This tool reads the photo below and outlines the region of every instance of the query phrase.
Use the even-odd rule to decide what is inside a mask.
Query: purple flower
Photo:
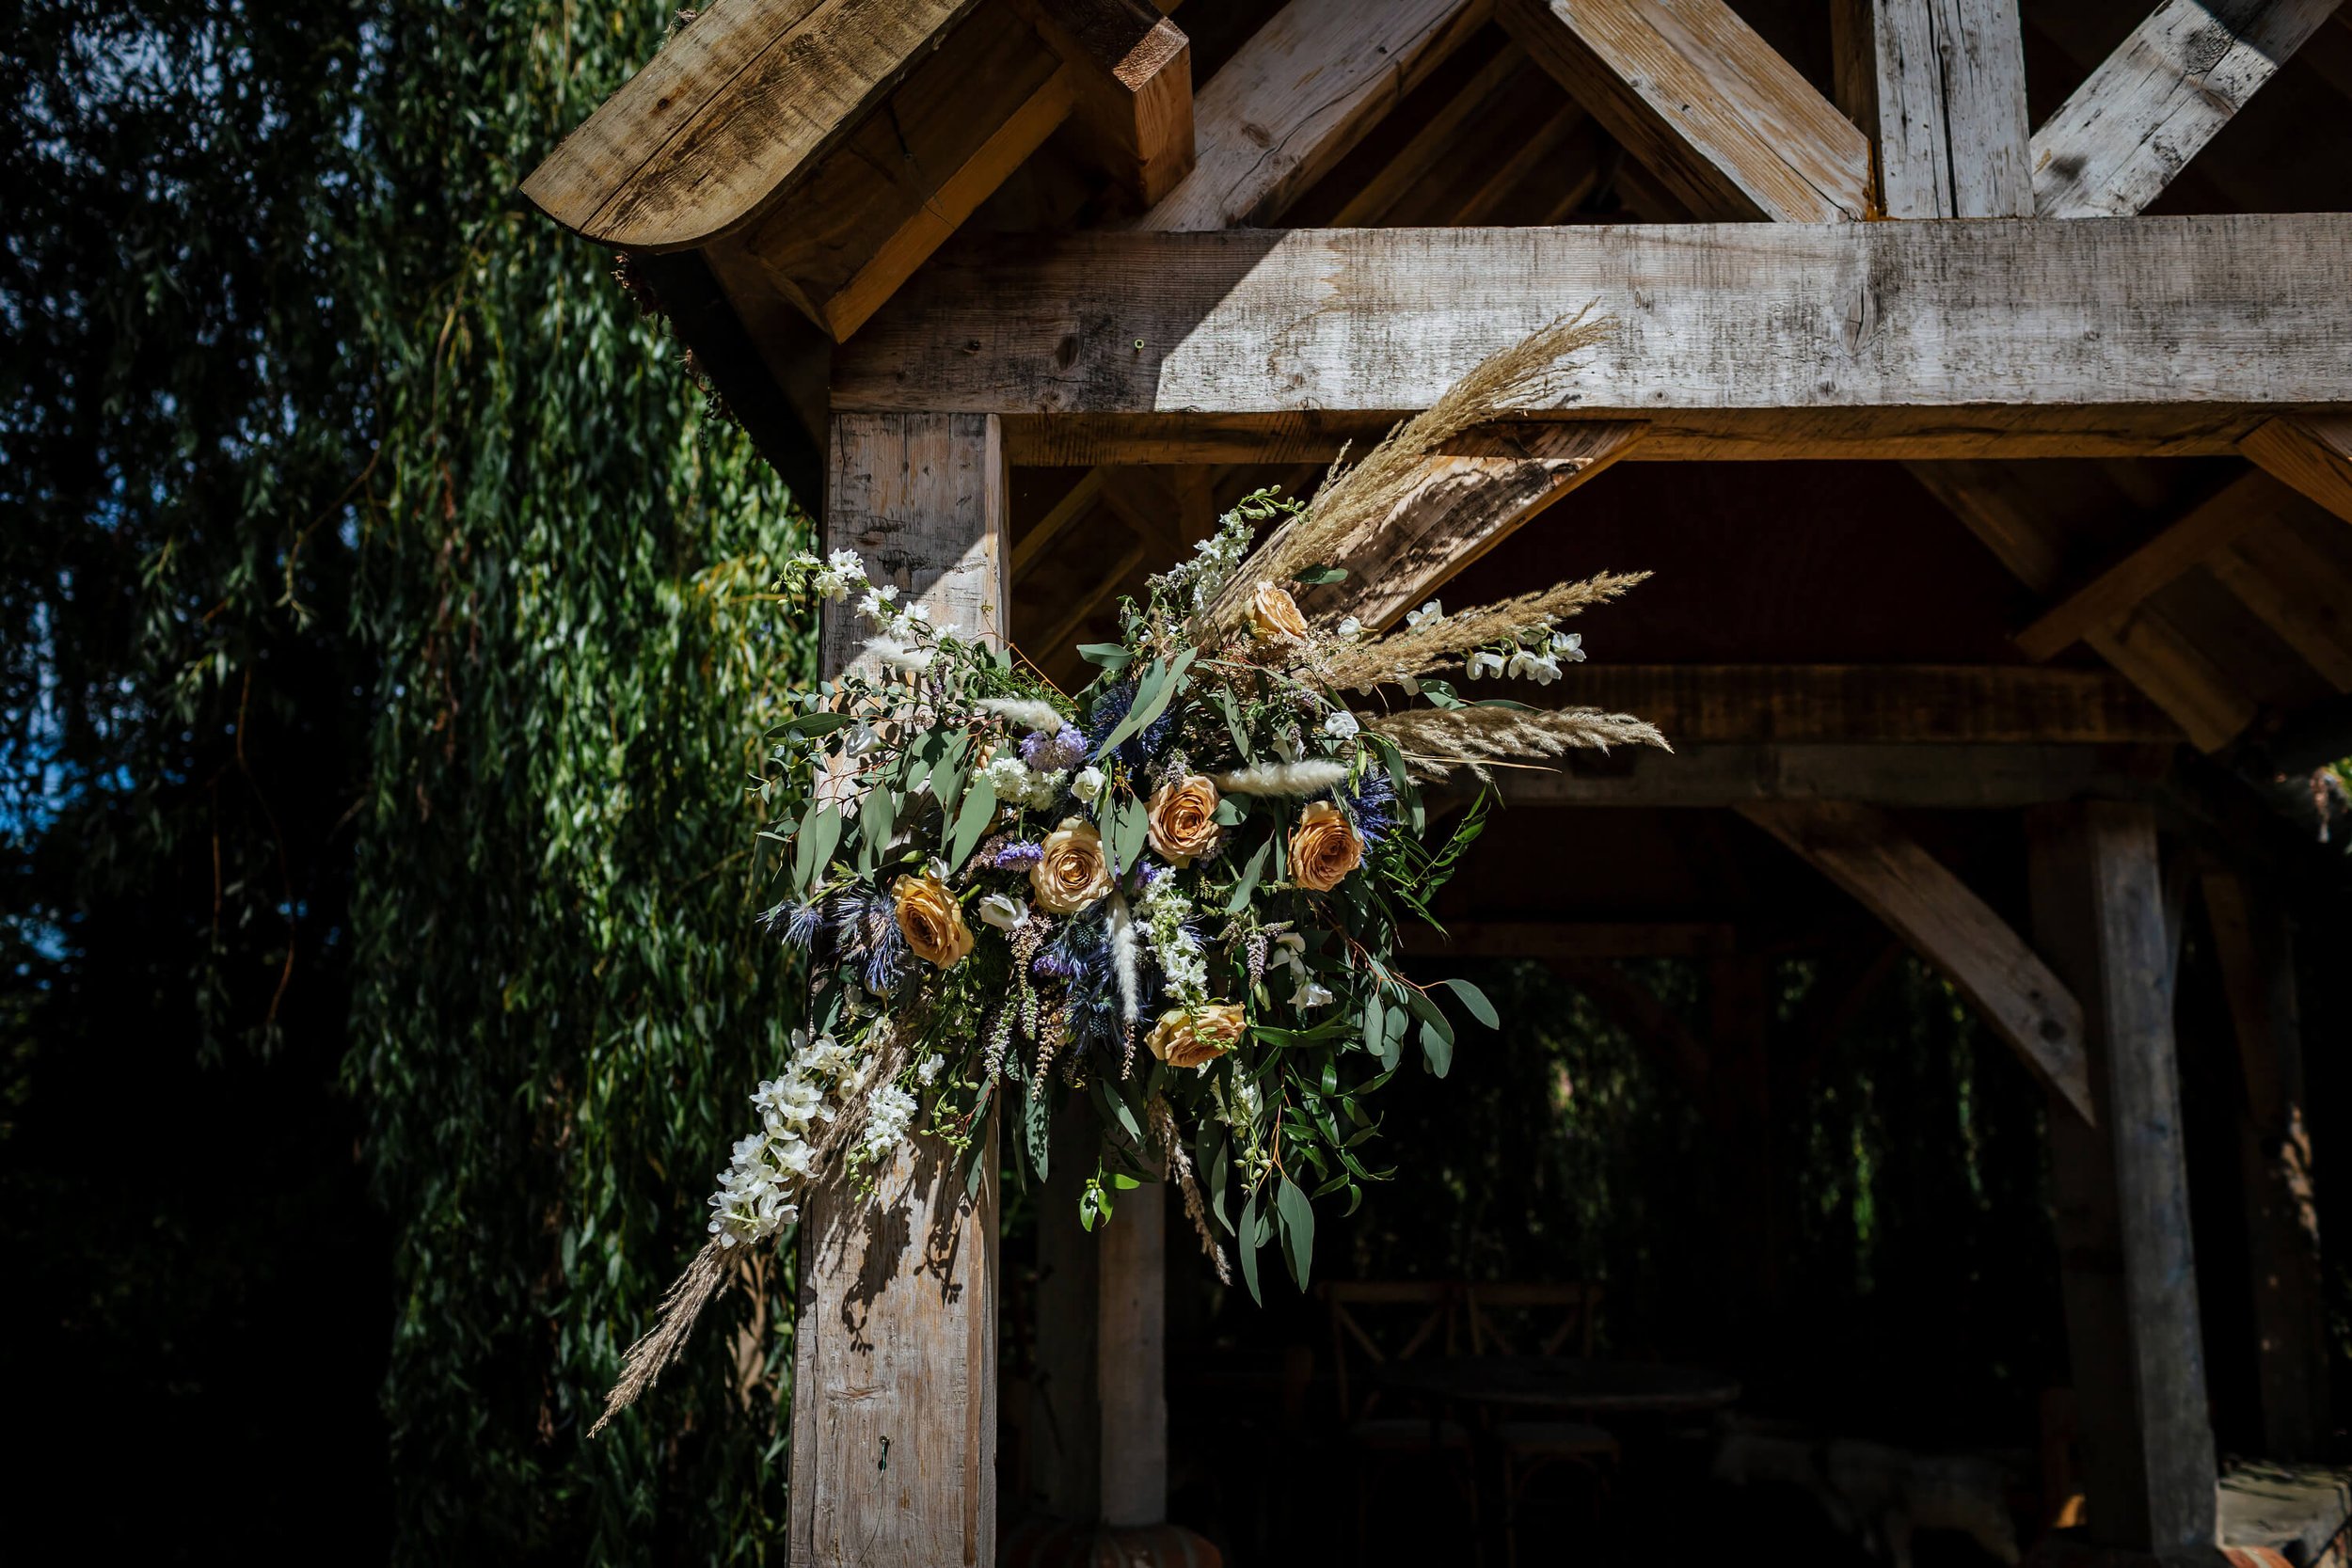
[[[1085,760],[1087,750],[1086,736],[1073,727],[1066,726],[1053,734],[1036,730],[1024,737],[1019,746],[1023,760],[1034,769],[1047,772],[1075,768]]]
[[[1038,863],[1041,858],[1041,845],[1025,841],[1014,841],[998,849],[991,863],[994,869],[1009,871],[1024,870]]]

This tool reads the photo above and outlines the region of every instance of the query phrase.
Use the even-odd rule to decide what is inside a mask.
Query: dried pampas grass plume
[[[1592,605],[1613,599],[1647,578],[1650,573],[1603,574],[1581,582],[1566,583],[1433,620],[1415,629],[1402,630],[1370,642],[1342,646],[1318,663],[1317,673],[1333,686],[1363,689],[1384,681],[1432,674],[1458,665],[1469,652],[1495,642],[1515,641],[1518,630],[1573,616]]]
[[[1201,641],[1237,629],[1245,618],[1249,591],[1260,580],[1288,583],[1299,570],[1323,561],[1360,522],[1387,515],[1420,484],[1420,464],[1446,441],[1477,425],[1557,403],[1565,356],[1607,340],[1616,329],[1613,317],[1592,318],[1590,304],[1491,356],[1458,379],[1429,408],[1394,427],[1360,463],[1345,468],[1343,451],[1306,511],[1272,533],[1200,617]]]
[[[1535,710],[1477,705],[1452,709],[1414,708],[1378,717],[1359,716],[1367,730],[1383,735],[1395,743],[1418,778],[1442,781],[1462,766],[1483,780],[1489,778],[1487,764],[1562,755],[1568,751],[1643,743],[1672,751],[1662,735],[1651,724],[1631,716],[1593,709]]]

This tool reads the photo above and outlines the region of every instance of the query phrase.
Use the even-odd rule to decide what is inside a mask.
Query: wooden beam
[[[1876,143],[1880,205],[1885,216],[1902,219],[2032,216],[2033,208],[2023,44],[2015,0],[1837,0],[1832,14],[1837,103]]]
[[[1487,18],[1487,0],[1393,0],[1373,8],[1350,0],[1293,0],[1266,22],[1197,93],[1196,111],[1196,167],[1140,221],[1140,229],[1159,231],[1205,230],[1272,222]]]
[[[1741,745],[1681,744],[1672,755],[1645,747],[1571,758],[1553,769],[1498,769],[1494,786],[1512,806],[1721,807],[1772,800],[1861,801],[1894,807],[1972,810],[2005,809],[2083,797],[2143,798],[2156,792],[2168,775],[2173,748],[2169,746],[1827,744]]]
[[[1996,913],[1880,810],[1853,803],[1785,803],[1742,805],[1739,811],[1865,905],[1959,989],[1988,1025],[2060,1100],[2088,1122],[2096,1121],[2084,1051],[2082,1007],[2066,987]]]
[[[1384,629],[1545,509],[1612,465],[1640,439],[1644,428],[1633,421],[1495,426],[1488,435],[1492,454],[1432,456],[1420,462],[1419,476],[1387,515],[1365,522],[1332,547],[1327,562],[1347,570],[1346,579],[1309,591],[1300,598],[1303,610],[1327,623],[1354,614],[1368,627]]]
[[[1013,546],[1010,565],[1012,580],[1017,586],[1068,530],[1087,515],[1101,497],[1107,470],[1096,468],[1088,470],[1028,532],[1025,533]]]
[[[2240,443],[2240,451],[2250,460],[2340,517],[2352,522],[2352,414],[2281,416],[2255,428]]]
[[[2291,931],[2275,903],[2259,897],[2243,878],[2228,871],[2210,871],[2202,879],[2205,906],[2233,1026],[2245,1091],[2242,1149],[2265,1456],[2280,1460],[2319,1459],[2332,1427],[2328,1414],[2329,1358],[2310,1137],[2305,1124],[2303,1056]]]
[[[2217,554],[2206,564],[2216,578],[2339,691],[2352,691],[2352,575],[2312,546],[2299,521],[2282,515]],[[2332,518],[2315,517],[2314,526],[2333,527]]]
[[[2175,720],[2193,744],[2209,752],[2229,744],[2254,720],[2255,704],[2168,618],[2153,607],[2142,606],[2118,626],[2094,628],[2085,638],[2091,647]],[[2030,476],[1994,463],[1914,463],[1910,471],[1955,514],[2025,584],[2046,596],[2058,591],[2065,567],[2057,529],[2046,515]]]
[[[1703,219],[1769,218],[1801,224],[1859,219],[1868,213],[1869,150],[1867,139],[1722,0],[1500,0],[1498,17],[1534,58]]]
[[[2333,11],[2339,0],[2243,0],[2225,7],[2203,0],[2166,0],[2100,65],[2033,135],[2031,145],[2036,214],[2046,218],[2129,217],[2141,213]]]
[[[1015,0],[1021,10],[1074,71],[1075,112],[1090,161],[1116,181],[1141,208],[1162,200],[1194,167],[1196,146],[1189,40],[1178,26],[1147,0]]]
[[[2239,476],[2164,527],[2045,611],[2015,637],[2019,647],[2031,658],[2047,660],[2093,630],[2117,625],[2146,599],[2259,524],[2274,516],[2290,493],[2275,480],[2258,471]]]
[[[1097,1367],[1101,1521],[1113,1528],[1158,1525],[1167,1518],[1168,1440],[1165,1392],[1168,1183],[1147,1183],[1120,1198],[1112,1217],[1099,1230]]]
[[[1716,922],[1632,922],[1474,921],[1453,921],[1441,931],[1417,925],[1403,935],[1404,949],[1407,956],[1507,958],[1559,961],[1625,958],[1715,956],[1738,951],[1738,935],[1731,924]]]
[[[2050,1121],[2052,1181],[2087,1483],[2089,1529],[2094,1544],[2166,1558],[2211,1552],[2215,1540],[2216,1457],[2207,1413],[2169,975],[2169,958],[2153,815],[2149,807],[2114,801],[2047,807],[2029,817],[2031,897],[2037,942],[2081,1000],[2100,1116],[2097,1129],[2054,1112]]]
[[[888,103],[792,184],[785,198],[735,240],[768,284],[837,341],[848,340],[1069,115],[1087,69],[1068,66],[1009,2],[995,0],[977,10],[892,94]]]
[[[695,247],[749,221],[787,183],[841,143],[978,0],[730,0],[699,16],[566,138],[523,182],[523,194],[557,223],[601,243],[634,251]]]
[[[997,1238],[995,1132],[993,1118],[980,1133],[982,1185],[970,1198],[955,1153],[936,1138],[921,1135],[901,1146],[866,1192],[845,1177],[811,1195],[804,1211],[792,1405],[790,1558],[800,1564],[989,1563],[995,1561]],[[997,422],[982,416],[834,416],[823,545],[858,551],[876,581],[893,581],[944,622],[989,636],[1002,635],[1005,477]],[[829,676],[848,667],[853,645],[846,617],[831,613],[823,625],[821,667]]]
[[[1587,226],[1532,230],[1386,230],[1086,234],[974,243],[938,259],[834,358],[835,408],[928,408],[1037,417],[1151,414],[1154,429],[1260,414],[1266,428],[1337,415],[1391,417],[1425,407],[1474,364],[1586,304],[1618,324],[1614,337],[1581,354],[1560,377],[1557,408],[1575,417],[1707,424],[1741,412],[1816,435],[1887,418],[1910,429],[2141,413],[2169,426],[2352,401],[2342,369],[2352,349],[2352,214],[2150,218],[2099,226],[1964,220],[1935,224]]]

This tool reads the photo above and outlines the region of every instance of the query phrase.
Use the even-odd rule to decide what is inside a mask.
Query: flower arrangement
[[[1078,1215],[1089,1228],[1111,1217],[1119,1193],[1162,1179],[1175,1182],[1211,1267],[1260,1293],[1260,1253],[1273,1243],[1302,1290],[1309,1279],[1318,1198],[1356,1203],[1371,1180],[1372,1098],[1416,1053],[1435,1076],[1449,1069],[1458,1010],[1494,1027],[1495,1009],[1468,981],[1418,985],[1397,964],[1399,921],[1419,917],[1486,823],[1486,791],[1437,835],[1422,783],[1575,748],[1664,741],[1639,719],[1460,696],[1447,676],[1555,679],[1584,653],[1561,623],[1641,579],[1609,574],[1452,615],[1433,600],[1387,634],[1302,611],[1293,589],[1346,578],[1315,553],[1366,506],[1392,506],[1395,454],[1508,405],[1507,391],[1581,341],[1572,323],[1497,358],[1326,487],[1311,509],[1263,489],[1243,499],[1195,553],[1121,605],[1120,639],[1079,649],[1098,673],[1067,696],[1007,651],[906,603],[848,550],[789,562],[781,593],[852,605],[870,632],[851,671],[797,698],[799,711],[771,733],[765,792],[779,895],[763,919],[810,966],[811,1013],[782,1068],[750,1097],[756,1117],[710,1196],[709,1241],[630,1357],[605,1418],[631,1401],[677,1350],[736,1249],[778,1243],[814,1183],[840,1178],[866,1185],[901,1143],[919,1132],[944,1141],[980,1183],[994,1116],[1019,1178],[1045,1178],[1054,1107],[1073,1096],[1093,1106],[1103,1135]]]

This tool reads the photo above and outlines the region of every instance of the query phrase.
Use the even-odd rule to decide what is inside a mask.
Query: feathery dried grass
[[[1574,749],[1606,749],[1613,745],[1647,744],[1672,751],[1662,735],[1645,720],[1594,709],[1529,710],[1477,705],[1453,709],[1413,708],[1379,717],[1359,715],[1365,727],[1394,741],[1417,777],[1442,781],[1463,766],[1482,780],[1488,779],[1487,764],[1561,755]]]
[[[1469,652],[1493,642],[1512,640],[1519,629],[1572,616],[1589,606],[1615,598],[1645,579],[1650,573],[1603,574],[1579,582],[1565,583],[1440,618],[1415,629],[1400,630],[1370,642],[1343,646],[1318,662],[1318,673],[1336,687],[1365,687],[1402,676],[1417,677],[1457,666]]]
[[[1231,1285],[1232,1277],[1229,1261],[1209,1223],[1207,1207],[1171,1107],[1164,1096],[1154,1094],[1146,1110],[1155,1140],[1161,1145],[1168,1172],[1180,1185],[1184,1209],[1221,1283]]]
[[[1606,340],[1616,328],[1612,317],[1590,318],[1591,305],[1492,355],[1454,383],[1429,408],[1392,428],[1362,461],[1350,467],[1336,460],[1307,511],[1276,530],[1240,567],[1200,621],[1204,641],[1241,626],[1251,590],[1260,581],[1288,582],[1296,572],[1324,559],[1361,522],[1391,512],[1420,482],[1419,464],[1441,445],[1472,426],[1556,403],[1565,356]]]

